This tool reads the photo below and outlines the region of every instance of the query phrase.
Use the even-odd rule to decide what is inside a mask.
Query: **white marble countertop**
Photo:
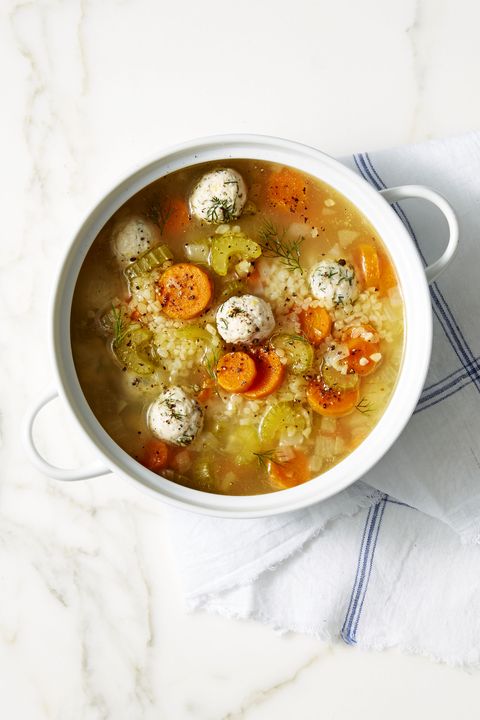
[[[3,229],[0,259],[0,410],[1,414],[0,555],[0,715],[11,720],[134,720],[154,718],[213,720],[322,719],[431,717],[465,719],[474,717],[480,686],[480,676],[396,653],[369,654],[338,644],[328,647],[309,637],[279,635],[256,624],[185,613],[162,509],[112,476],[68,486],[46,479],[29,467],[20,444],[19,425],[26,406],[51,379],[46,332],[46,308],[56,264],[77,223],[98,196],[133,165],[171,143],[213,132],[245,131],[287,136],[338,154],[436,137],[480,127],[478,86],[480,9],[476,0],[298,0],[245,0],[241,3],[139,0],[5,0],[1,3],[0,48],[4,128],[1,136]],[[69,467],[84,461],[88,454],[64,408],[56,402],[43,413],[37,432],[50,458]]]

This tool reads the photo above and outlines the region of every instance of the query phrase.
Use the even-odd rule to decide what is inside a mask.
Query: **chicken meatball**
[[[197,401],[186,393],[181,387],[174,386],[161,393],[154,402],[150,405],[147,416],[148,425],[154,436],[171,444],[182,446],[189,445],[194,439],[203,426],[203,412]]]
[[[213,224],[228,222],[240,215],[245,204],[247,196],[247,191],[245,183],[242,177],[236,170],[229,168],[219,168],[208,172],[202,177],[193,189],[190,200],[190,204],[192,215],[205,222]]]
[[[312,270],[310,276],[310,287],[315,298],[323,300],[326,307],[353,302],[357,298],[359,293],[357,280],[354,268],[344,260],[337,261],[326,259],[316,265]]]
[[[160,230],[155,224],[139,216],[134,216],[120,222],[115,226],[112,235],[112,250],[121,266],[126,266],[133,262],[141,255],[160,242]]]
[[[222,338],[229,343],[252,343],[266,338],[273,332],[275,321],[270,305],[264,300],[253,295],[232,296],[218,308],[216,316],[217,329]]]

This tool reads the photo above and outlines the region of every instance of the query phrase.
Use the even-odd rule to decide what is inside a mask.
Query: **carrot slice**
[[[144,452],[141,461],[143,465],[154,472],[158,472],[166,467],[169,456],[169,450],[167,444],[158,439],[150,439],[144,448]]]
[[[164,221],[162,232],[167,235],[176,235],[183,231],[188,225],[190,220],[189,211],[187,205],[183,199],[177,197],[167,201],[163,212],[165,220]]]
[[[379,257],[376,248],[372,245],[361,242],[354,250],[354,264],[363,282],[364,288],[378,288],[380,281],[380,268]]]
[[[321,415],[331,417],[342,417],[351,413],[355,407],[359,400],[359,385],[355,388],[347,390],[342,390],[327,387],[322,381],[312,380],[308,385],[306,394],[308,403],[315,412]]]
[[[281,362],[279,356],[272,350],[262,350],[258,352],[256,359],[256,366],[257,374],[254,382],[251,387],[247,391],[243,393],[244,397],[252,399],[258,399],[263,398],[276,391],[281,384],[285,374],[285,367]]]
[[[380,263],[380,268],[379,291],[380,296],[384,296],[388,295],[389,290],[397,286],[398,283],[396,273],[390,260],[386,254],[382,253],[379,257]]]
[[[308,340],[314,345],[319,345],[331,332],[332,321],[327,309],[320,307],[310,307],[300,313],[300,321],[303,332]]]
[[[257,369],[254,361],[247,353],[238,351],[228,353],[222,356],[218,362],[216,370],[218,384],[225,390],[232,393],[241,393],[249,389],[252,385],[257,375]]]
[[[163,311],[168,317],[176,319],[191,319],[201,314],[207,307],[211,301],[213,293],[212,281],[206,271],[197,266],[189,263],[179,263],[171,266],[165,271],[158,282],[157,291],[158,298],[162,306]]]
[[[349,354],[345,361],[351,371],[361,376],[365,376],[371,374],[378,366],[382,358],[380,350],[380,343],[378,334],[375,328],[370,325],[363,325],[360,327],[349,327],[343,334],[342,338],[349,350]]]
[[[296,450],[294,457],[287,461],[279,463],[270,461],[269,466],[269,476],[271,481],[274,486],[280,489],[290,488],[303,483],[309,479],[310,475],[308,460],[304,453]]]
[[[280,171],[272,173],[268,179],[266,190],[267,201],[275,208],[294,214],[304,214],[307,208],[306,203],[308,187],[304,178],[296,171],[288,167],[284,167]]]

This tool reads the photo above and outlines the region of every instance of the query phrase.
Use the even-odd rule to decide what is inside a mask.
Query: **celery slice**
[[[300,335],[281,334],[271,337],[271,343],[274,349],[283,351],[287,359],[287,364],[294,374],[303,374],[309,370],[313,364],[314,354],[313,348],[307,340]]]
[[[259,428],[259,434],[262,441],[266,443],[270,443],[274,441],[284,432],[289,428],[293,427],[297,431],[303,431],[306,427],[306,421],[304,416],[300,411],[295,408],[293,403],[289,402],[279,402],[268,409],[262,419]]]
[[[323,365],[322,370],[322,377],[326,385],[331,388],[337,388],[343,390],[355,389],[359,382],[359,378],[357,374],[353,373],[349,373],[343,374],[328,365]]]
[[[200,340],[209,345],[215,344],[215,337],[207,330],[197,325],[187,325],[185,326],[174,330],[175,334],[178,338],[182,339],[195,340]]]
[[[211,459],[205,455],[199,455],[193,462],[190,472],[192,478],[196,484],[204,488],[210,487],[214,480],[214,474]]]
[[[235,455],[235,464],[240,465],[249,464],[255,460],[255,453],[260,451],[260,441],[257,428],[253,425],[239,425],[229,434],[226,447],[226,452],[231,455]]]
[[[222,303],[229,299],[232,296],[244,294],[246,291],[245,284],[238,280],[233,280],[227,283],[222,290],[219,298],[219,302]]]
[[[211,255],[210,254],[212,268],[218,275],[223,276],[227,274],[232,257],[241,260],[253,261],[258,258],[262,252],[260,245],[249,238],[243,233],[235,233],[227,232],[222,235],[219,235],[212,238]]]
[[[185,243],[185,254],[187,258],[190,262],[202,264],[209,264],[210,245],[208,241],[198,241],[198,242]]]
[[[157,267],[162,265],[173,258],[173,255],[168,246],[163,244],[149,250],[138,258],[137,260],[127,267],[125,271],[128,278],[132,279],[141,275],[147,274]]]
[[[118,341],[113,340],[112,347],[114,352],[121,363],[134,373],[141,375],[149,375],[155,371],[156,364],[153,355],[153,351],[151,343],[153,335],[151,331],[137,323],[133,323],[125,329]]]

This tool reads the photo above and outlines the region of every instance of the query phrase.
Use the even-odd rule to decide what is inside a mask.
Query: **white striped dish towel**
[[[480,132],[459,137],[370,154],[360,153],[343,161],[378,189],[404,184],[426,184],[446,196],[458,214],[461,232],[460,249],[452,265],[431,289],[434,318],[434,339],[432,361],[427,381],[415,413],[402,436],[380,463],[359,483],[326,502],[309,509],[274,518],[238,521],[202,517],[170,510],[171,527],[188,607],[241,618],[254,618],[282,630],[292,630],[373,648],[397,645],[409,651],[426,654],[448,662],[471,665],[480,663],[480,318],[480,297],[478,274],[480,263]],[[396,209],[428,263],[438,257],[447,234],[443,218],[427,203],[410,199]]]

